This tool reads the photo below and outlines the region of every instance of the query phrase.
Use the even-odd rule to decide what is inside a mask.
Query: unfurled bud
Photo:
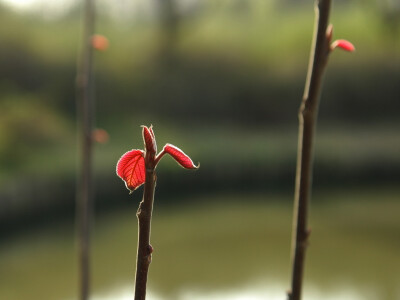
[[[354,45],[350,42],[346,40],[340,39],[341,40],[337,40],[332,43],[330,48],[333,50],[338,47],[346,51],[351,52],[355,51],[355,49]]]
[[[167,153],[173,157],[178,163],[178,164],[187,169],[197,169],[199,165],[196,166],[192,161],[189,156],[185,154],[182,150],[175,146],[170,144],[166,144],[161,152],[157,156],[156,154],[157,148],[154,133],[152,127],[142,126],[143,130],[142,134],[146,151],[135,149],[127,152],[118,160],[116,170],[117,175],[125,182],[127,188],[132,192],[140,186],[145,183],[147,172],[153,172],[161,158]]]

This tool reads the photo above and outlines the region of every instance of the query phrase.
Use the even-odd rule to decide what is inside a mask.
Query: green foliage
[[[143,142],[133,134],[140,125],[153,123],[162,142],[176,141],[203,165],[196,176],[197,190],[256,187],[261,190],[291,186],[293,182],[297,128],[297,111],[303,90],[313,26],[312,3],[287,1],[211,1],[204,2],[179,17],[174,35],[162,30],[154,16],[138,15],[134,18],[114,19],[99,11],[97,30],[110,40],[108,51],[95,53],[96,126],[107,130],[110,135],[110,143],[96,146],[95,169],[101,198],[115,198],[115,187],[121,183],[114,178],[115,164],[122,150]],[[81,31],[80,15],[77,9],[59,19],[48,20],[36,15],[19,15],[0,7],[0,159],[1,197],[10,194],[10,206],[22,203],[52,202],[54,192],[60,188],[73,191],[76,162],[76,101],[75,96],[76,56],[80,47]],[[398,147],[398,112],[400,108],[398,97],[399,60],[396,50],[398,31],[389,29],[381,13],[369,4],[337,1],[332,18],[335,25],[334,38],[346,38],[354,43],[357,50],[355,54],[336,52],[331,56],[320,107],[321,144],[317,145],[316,183],[328,185],[333,179],[342,184],[392,184],[399,180],[398,159],[392,150]],[[19,184],[17,174],[26,176],[23,192],[16,194],[5,187]],[[70,205],[72,192],[61,195],[58,203]],[[178,175],[180,170],[172,168],[173,161],[165,160],[166,170]],[[169,192],[174,183],[172,179],[162,190]],[[192,190],[190,175],[185,187]],[[371,129],[378,124],[382,124],[375,132]],[[36,189],[47,192],[30,192]]]
[[[27,164],[36,152],[47,152],[52,150],[50,149],[60,148],[68,144],[73,138],[70,127],[67,121],[60,116],[55,110],[41,103],[35,95],[14,94],[4,96],[4,100],[0,104],[0,165],[4,166],[3,172],[11,170],[14,168],[25,168]]]

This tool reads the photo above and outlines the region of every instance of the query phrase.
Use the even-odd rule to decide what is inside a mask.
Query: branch
[[[145,300],[146,296],[147,275],[152,256],[153,249],[150,244],[151,222],[156,182],[156,178],[154,160],[154,153],[146,152],[145,162],[146,168],[146,173],[143,197],[138,209],[137,214],[139,229],[136,272],[135,289],[135,300]]]
[[[89,296],[90,282],[90,263],[89,259],[90,237],[89,229],[92,212],[92,145],[93,98],[92,100],[92,72],[93,50],[91,43],[91,37],[94,31],[94,0],[85,0],[84,17],[83,40],[81,55],[79,59],[76,82],[77,96],[77,110],[79,126],[82,135],[81,154],[81,165],[80,176],[77,188],[77,209],[76,213],[78,230],[79,258],[79,300],[87,300]]]
[[[292,251],[292,277],[291,290],[288,294],[288,300],[300,300],[301,296],[304,268],[305,254],[310,233],[307,218],[312,179],[313,149],[313,142],[318,110],[321,86],[324,72],[330,51],[330,46],[331,32],[327,32],[331,2],[330,0],[316,0],[315,5],[315,24],[313,41],[304,93],[299,112],[299,126],[298,149],[294,209]]]

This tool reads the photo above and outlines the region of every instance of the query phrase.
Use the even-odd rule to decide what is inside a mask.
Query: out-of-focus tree
[[[160,34],[159,38],[160,46],[159,53],[161,60],[167,63],[172,59],[176,42],[178,38],[179,15],[178,14],[176,2],[173,0],[156,0],[157,2],[159,25],[160,23]]]
[[[380,1],[378,2],[379,6],[383,19],[384,22],[390,30],[396,36],[400,28],[400,1],[396,0],[383,0],[385,1]]]

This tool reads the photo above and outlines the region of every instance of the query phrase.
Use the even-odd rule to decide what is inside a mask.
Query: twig
[[[150,263],[151,263],[153,249],[150,244],[151,226],[151,222],[154,199],[154,195],[156,183],[156,179],[155,168],[157,164],[156,159],[157,146],[152,128],[143,127],[143,136],[145,144],[144,160],[145,174],[145,180],[144,185],[143,198],[139,205],[137,213],[138,225],[138,242],[135,287],[135,300],[145,300],[146,296],[147,277]]]
[[[305,256],[308,240],[310,233],[307,220],[312,178],[313,150],[313,142],[318,110],[321,86],[325,67],[327,62],[330,51],[330,45],[331,33],[327,33],[331,0],[316,0],[315,5],[315,24],[313,42],[311,51],[307,78],[303,97],[299,112],[299,125],[298,148],[296,179],[294,206],[293,228],[292,251],[292,277],[291,290],[288,294],[288,300],[300,300],[301,296]]]
[[[150,244],[151,222],[154,198],[154,194],[156,183],[156,176],[154,168],[146,164],[146,179],[144,187],[143,199],[140,203],[137,214],[139,229],[137,257],[135,288],[135,300],[145,300],[146,296],[147,277],[149,266],[151,262],[151,256],[153,249]]]
[[[78,230],[79,258],[79,300],[87,300],[89,296],[90,284],[90,261],[89,257],[90,241],[90,223],[92,215],[92,139],[93,106],[92,91],[92,71],[93,49],[91,43],[91,37],[94,31],[94,0],[85,0],[83,40],[81,55],[78,67],[76,83],[77,93],[78,120],[82,136],[81,153],[81,165],[80,176],[77,188],[77,209],[76,213]]]

